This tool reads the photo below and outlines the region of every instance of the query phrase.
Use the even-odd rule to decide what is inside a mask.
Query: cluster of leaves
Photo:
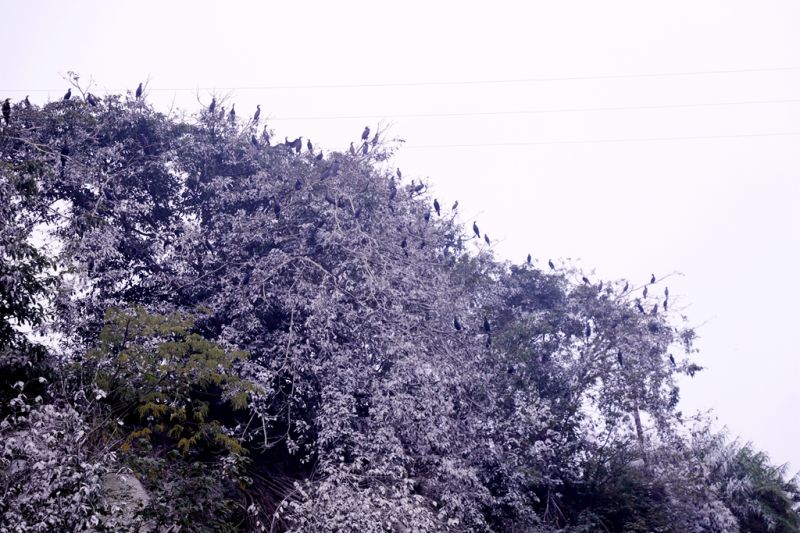
[[[737,451],[705,429],[691,437],[678,409],[677,376],[701,370],[692,360],[694,333],[663,308],[624,281],[591,281],[569,265],[545,272],[531,265],[511,265],[494,260],[489,247],[473,247],[460,228],[455,210],[433,211],[423,183],[406,183],[388,165],[394,144],[376,140],[355,153],[300,153],[293,144],[269,145],[271,131],[206,110],[188,119],[161,115],[141,98],[111,96],[91,104],[77,99],[12,109],[14,119],[0,132],[4,189],[24,200],[19,211],[0,211],[5,220],[28,220],[14,234],[32,253],[15,255],[9,271],[35,281],[11,286],[15,311],[2,310],[4,325],[41,322],[45,303],[54,311],[47,325],[57,345],[40,365],[60,380],[43,401],[67,403],[85,425],[81,454],[104,453],[115,466],[133,469],[154,497],[140,519],[196,531],[252,530],[257,531],[708,531],[796,530],[797,514],[791,499],[797,487],[761,455]],[[29,244],[35,224],[44,225],[59,247],[49,257]],[[62,274],[57,292],[44,290],[51,264]],[[94,487],[84,500],[97,500]]]

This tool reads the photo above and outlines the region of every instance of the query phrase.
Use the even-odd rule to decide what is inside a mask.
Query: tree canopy
[[[703,370],[695,361],[694,333],[672,309],[664,280],[592,280],[571,264],[546,269],[497,260],[489,243],[462,228],[456,213],[427,195],[425,182],[404,179],[391,163],[397,144],[380,131],[354,132],[354,149],[324,153],[299,139],[275,144],[269,125],[225,111],[222,99],[192,115],[163,114],[138,95],[88,95],[77,86],[72,98],[40,105],[13,104],[0,135],[0,458],[0,529],[23,531],[136,529],[136,524],[201,531],[800,531],[797,484],[759,452],[712,432],[705,423],[685,419],[678,407],[677,376]],[[104,494],[103,478],[122,470],[133,472],[153,498],[134,518],[124,518]]]

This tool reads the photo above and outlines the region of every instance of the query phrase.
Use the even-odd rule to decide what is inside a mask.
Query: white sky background
[[[286,117],[378,116],[393,124],[392,134],[408,140],[395,159],[406,177],[429,177],[433,192],[447,208],[458,198],[464,223],[474,220],[492,237],[497,256],[521,262],[530,250],[541,266],[550,258],[579,258],[582,267],[610,280],[628,276],[635,283],[681,271],[667,280],[672,300],[699,328],[699,362],[708,369],[682,386],[684,411],[712,408],[733,433],[769,451],[774,461],[800,467],[800,358],[796,347],[800,269],[800,135],[600,143],[507,145],[559,141],[744,135],[800,131],[800,100],[800,80],[800,70],[643,77],[634,75],[800,67],[800,4],[792,1],[552,2],[251,2],[48,2],[2,1],[0,95],[41,102],[61,97],[68,86],[58,74],[73,70],[96,81],[95,94],[130,90],[150,76],[148,98],[166,111],[170,104],[193,111],[198,107],[195,88],[228,88],[240,117],[251,115],[259,102],[278,138],[305,136],[324,149],[345,149],[368,123],[374,131],[378,118],[300,119]],[[746,102],[767,100],[784,102],[679,108],[435,117],[404,117],[396,115]],[[251,89],[268,86],[599,77],[633,74],[629,77],[508,83],[300,89]],[[443,144],[506,144],[502,146],[431,148]],[[205,105],[211,90],[199,90]]]

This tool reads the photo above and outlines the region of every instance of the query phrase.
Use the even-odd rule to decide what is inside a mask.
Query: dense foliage
[[[797,484],[763,454],[711,432],[705,424],[682,419],[676,376],[702,370],[692,359],[694,335],[671,310],[663,282],[591,281],[569,264],[538,269],[534,260],[517,266],[495,260],[489,246],[462,231],[455,210],[435,208],[422,182],[404,182],[390,164],[394,144],[369,135],[357,150],[321,154],[297,142],[271,145],[269,128],[226,114],[222,105],[188,117],[166,116],[133,95],[78,97],[37,106],[14,104],[0,134],[0,445],[0,531],[132,530],[142,526],[200,531],[800,531]],[[146,506],[130,518],[104,492],[104,478],[119,472],[132,472],[151,495]]]

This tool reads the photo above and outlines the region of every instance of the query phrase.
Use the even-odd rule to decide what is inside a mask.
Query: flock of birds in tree
[[[360,154],[367,155],[370,149],[378,145],[380,139],[377,131],[370,140],[371,127],[366,126],[361,135],[361,144],[358,149],[352,141],[349,147],[349,153],[354,156]],[[320,176],[321,181],[339,174],[341,162],[337,159],[324,167]],[[285,148],[298,154],[302,151],[303,144],[301,135],[290,142],[287,136],[282,144]],[[492,328],[489,318],[485,316],[483,320],[482,331],[486,338],[486,347],[492,346]],[[11,122],[12,108],[10,98],[6,98],[2,105],[2,118],[8,126]],[[225,118],[224,105],[217,114],[217,101],[215,96],[208,107],[209,116]],[[485,232],[481,234],[477,221],[473,221],[472,229],[476,239],[482,238],[491,247],[491,240]],[[96,107],[100,100],[88,91],[84,99],[90,107]],[[417,184],[412,180],[410,190],[412,196],[423,191],[426,187],[423,183]],[[393,175],[390,181],[389,200],[394,200],[398,189]],[[656,283],[656,276],[652,274],[648,284],[643,285],[642,298],[646,300],[649,292],[648,286]],[[60,161],[63,169],[70,152],[68,146],[61,148]],[[259,103],[251,120],[252,125],[258,126],[262,109]],[[229,122],[234,125],[236,121],[235,104],[232,104],[227,116]],[[663,310],[667,311],[669,304],[669,287],[664,288]],[[266,146],[270,146],[270,136],[266,125],[261,137]],[[139,83],[134,93],[136,99],[142,98],[144,91],[143,83]],[[453,327],[458,333],[464,329],[458,317],[453,317]],[[635,306],[641,314],[647,314],[640,298],[635,298]],[[434,197],[433,209],[437,216],[441,216],[441,203]],[[408,239],[404,236],[399,245],[408,258]],[[623,352],[619,349],[616,355],[619,366],[624,367]],[[591,324],[586,324],[584,334],[587,339],[592,335]],[[275,200],[273,206],[276,216],[280,216],[281,205]],[[311,139],[307,139],[306,146],[309,153],[313,155],[314,149]],[[327,192],[324,200],[333,205],[339,205]],[[627,280],[619,296],[627,295],[630,287]],[[63,97],[63,101],[71,101],[72,91],[70,87]],[[28,94],[21,103],[26,108],[32,107]],[[258,139],[252,134],[251,142],[257,149],[261,145]],[[659,304],[655,303],[649,314],[658,315]],[[552,271],[558,271],[556,266],[550,258],[547,264]],[[294,185],[294,190],[300,190],[303,185],[299,178]],[[526,264],[531,267],[533,259],[530,253],[526,256]],[[584,275],[581,279],[586,286],[591,285],[589,278]],[[324,158],[321,150],[315,157],[318,162]],[[398,167],[396,174],[398,179],[402,179],[402,172]],[[459,206],[456,200],[451,208],[454,213]],[[672,366],[676,365],[674,357],[670,354],[669,359]],[[354,211],[355,218],[359,218],[361,207]],[[430,218],[430,210],[424,216],[427,223]],[[603,285],[601,281],[597,290],[602,291]],[[425,247],[422,241],[420,248]]]

